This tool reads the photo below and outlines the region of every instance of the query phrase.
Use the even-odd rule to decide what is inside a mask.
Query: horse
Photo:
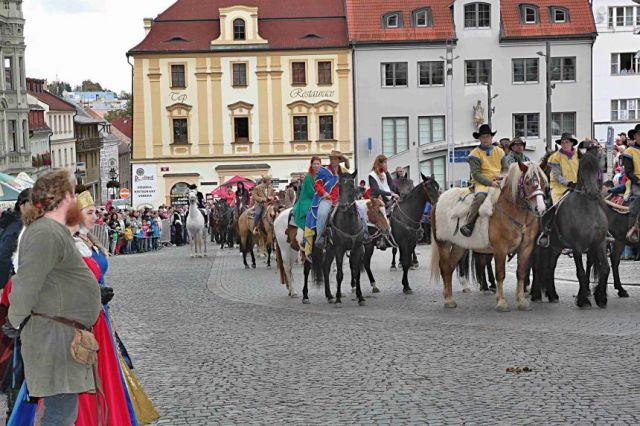
[[[207,253],[206,236],[206,231],[205,220],[198,206],[198,200],[196,191],[189,191],[189,205],[188,216],[186,221],[186,225],[190,241],[191,253],[191,257],[206,257]]]
[[[351,174],[343,172],[339,177],[339,195],[338,202],[332,211],[327,226],[327,246],[325,251],[313,246],[311,257],[312,265],[307,258],[304,264],[303,304],[310,304],[308,294],[308,280],[310,271],[313,267],[316,283],[318,283],[321,274],[324,279],[325,295],[329,303],[334,303],[340,307],[342,298],[341,287],[343,276],[343,259],[346,252],[350,251],[349,260],[352,280],[355,281],[356,296],[359,306],[365,306],[366,302],[362,294],[360,286],[360,274],[362,259],[364,252],[363,245],[365,228],[366,224],[361,222],[356,201],[356,183],[357,171]],[[337,289],[335,299],[331,293],[329,277],[332,263],[335,258],[337,269]]]
[[[431,267],[432,280],[443,280],[444,307],[449,308],[457,307],[452,292],[452,273],[467,249],[482,253],[492,253],[495,257],[497,286],[496,295],[498,311],[507,311],[508,307],[503,291],[507,255],[514,252],[518,253],[517,288],[517,307],[521,310],[529,310],[529,304],[524,294],[524,278],[534,246],[539,227],[538,218],[545,212],[544,189],[547,184],[546,176],[540,167],[532,162],[524,163],[518,162],[511,165],[500,190],[496,189],[490,191],[481,209],[481,213],[474,234],[467,238],[458,233],[463,217],[455,217],[455,208],[466,201],[468,206],[471,194],[467,188],[452,188],[440,196],[439,203],[434,206],[432,213],[432,241],[436,246],[432,248]],[[481,215],[487,204],[495,211],[488,217]]]
[[[409,284],[408,277],[408,272],[413,262],[413,253],[423,231],[421,221],[427,200],[434,206],[438,200],[440,187],[433,176],[429,177],[421,174],[422,182],[416,186],[398,202],[391,213],[390,219],[393,238],[398,246],[400,253],[400,260],[403,270],[402,286],[404,294],[410,294],[413,292]]]
[[[219,238],[220,248],[223,249],[226,243],[232,249],[234,244],[233,239],[233,209],[224,201],[219,204]]]
[[[246,254],[250,252],[252,261],[251,268],[256,268],[255,255],[253,249],[255,243],[252,229],[254,209],[252,208],[242,212],[238,221],[238,225],[240,244],[240,249],[243,255],[243,262],[246,269],[249,269],[246,259]],[[272,246],[274,242],[274,230],[273,225],[276,217],[279,211],[279,205],[276,203],[270,203],[265,206],[260,222],[257,225],[259,235],[266,245],[267,255],[267,268],[271,268],[271,258]]]
[[[211,241],[212,242],[220,243],[220,208],[217,201],[213,203],[209,213],[209,229]]]
[[[579,291],[575,302],[579,308],[586,309],[591,308],[589,282],[583,263],[582,254],[588,251],[593,258],[598,275],[598,284],[594,292],[595,303],[601,308],[605,308],[607,303],[606,289],[610,270],[606,255],[607,250],[606,235],[609,226],[606,213],[606,206],[600,191],[598,180],[600,176],[600,159],[598,153],[589,149],[585,154],[581,154],[577,182],[574,190],[569,192],[560,200],[552,222],[552,231],[550,235],[550,247],[540,249],[536,261],[534,277],[531,293],[531,300],[540,301],[543,288],[550,302],[557,302],[558,296],[555,290],[554,273],[558,258],[565,247],[572,251],[579,285]]]

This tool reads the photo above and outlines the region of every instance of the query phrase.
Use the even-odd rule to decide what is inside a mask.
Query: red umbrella
[[[228,180],[221,185],[215,189],[211,193],[213,197],[225,197],[229,188],[242,182],[247,190],[251,190],[255,186],[255,182],[247,178],[240,176],[235,176]]]

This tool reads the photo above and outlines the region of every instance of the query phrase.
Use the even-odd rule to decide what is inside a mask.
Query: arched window
[[[401,12],[393,12],[383,15],[382,20],[383,26],[386,28],[401,28],[403,25]]]
[[[539,16],[538,9],[536,6],[525,4],[520,5],[521,15],[521,21],[526,24],[534,24],[539,23]]]
[[[568,23],[569,21],[569,13],[567,9],[563,7],[553,6],[550,9],[551,18],[552,22],[557,23]]]
[[[233,32],[234,40],[246,40],[245,21],[242,19],[235,19],[233,22]]]

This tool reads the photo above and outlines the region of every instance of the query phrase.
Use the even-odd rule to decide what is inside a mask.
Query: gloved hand
[[[17,338],[20,334],[20,330],[16,329],[7,321],[2,326],[2,331],[8,338],[13,339]]]
[[[101,303],[104,305],[108,304],[112,299],[114,297],[114,293],[113,288],[109,287],[101,287]]]
[[[576,184],[573,182],[569,182],[567,186],[568,188],[573,190],[574,188],[575,190]]]

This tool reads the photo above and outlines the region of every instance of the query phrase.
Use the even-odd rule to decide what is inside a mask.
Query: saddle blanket
[[[467,216],[475,194],[467,188],[453,188],[441,194],[436,205],[436,238],[442,241],[448,241],[460,247],[478,251],[491,250],[489,239],[489,221],[500,194],[500,188],[490,188],[486,199],[479,210],[479,215],[473,233],[470,237],[465,237],[458,230],[467,223]]]

